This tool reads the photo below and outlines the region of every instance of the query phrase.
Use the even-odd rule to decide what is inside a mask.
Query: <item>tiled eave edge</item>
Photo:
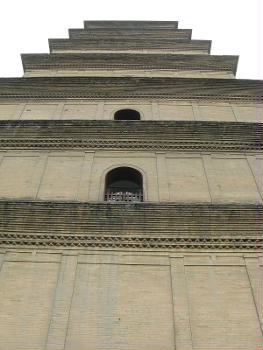
[[[235,152],[254,151],[263,151],[263,124],[259,123],[210,122],[184,121],[121,121],[77,120],[27,120],[20,120],[18,121],[0,121],[0,146],[2,150],[15,149],[25,149],[29,150],[44,149],[77,149],[132,150],[138,150],[193,151],[220,151],[224,152],[229,151]]]
[[[60,247],[116,249],[149,249],[153,250],[190,249],[243,250],[261,251],[263,247],[262,222],[263,206],[250,204],[192,204],[160,203],[107,203],[103,202],[89,203],[73,202],[11,201],[0,201],[0,211],[1,215],[0,228],[0,247],[21,247],[56,248]]]
[[[259,102],[263,100],[263,81],[253,80],[229,79],[197,78],[145,78],[123,77],[108,78],[102,77],[29,77],[25,78],[0,78],[0,99],[58,99],[67,98],[71,99],[100,98],[141,98],[156,99],[169,98],[195,100],[246,101],[252,101]]]

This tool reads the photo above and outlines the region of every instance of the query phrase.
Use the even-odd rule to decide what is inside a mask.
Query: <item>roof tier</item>
[[[136,51],[147,50],[155,51],[154,50],[162,51],[164,53],[168,51],[174,53],[178,52],[179,53],[185,52],[210,53],[211,41],[207,40],[198,40],[172,39],[168,38],[164,39],[156,39],[148,40],[140,38],[129,39],[124,37],[120,37],[115,39],[77,39],[49,39],[50,52],[67,51],[76,51],[80,52],[91,51],[117,51],[119,52],[132,50]]]
[[[112,39],[119,39],[120,37],[124,37],[128,39],[135,39],[137,38],[141,40],[149,40],[162,39],[166,40],[167,38],[172,39],[178,39],[189,40],[191,39],[192,31],[191,29],[172,29],[158,30],[154,29],[148,30],[134,28],[134,29],[125,30],[121,29],[87,29],[89,30],[83,29],[69,29],[69,37],[72,39],[107,39],[105,38]]]
[[[152,78],[130,77],[33,77],[25,78],[0,78],[0,98],[4,99],[49,98],[47,99],[81,98],[168,98],[198,100],[245,101],[254,101],[258,102],[262,101],[263,93],[263,81],[253,80],[231,79],[187,78]]]
[[[25,72],[31,70],[64,69],[62,70],[73,69],[90,69],[94,68],[105,69],[113,68],[124,69],[175,69],[192,70],[197,69],[201,70],[228,71],[234,73],[235,75],[238,61],[238,56],[193,55],[167,54],[144,54],[104,53],[86,53],[80,54],[68,53],[54,54],[22,54],[23,67]]]
[[[113,29],[111,28],[118,29],[116,28],[129,29],[139,28],[148,29],[156,29],[160,30],[165,29],[174,29],[178,28],[178,21],[125,21],[114,20],[104,21],[100,21],[93,20],[95,21],[84,21],[84,25],[85,29]]]

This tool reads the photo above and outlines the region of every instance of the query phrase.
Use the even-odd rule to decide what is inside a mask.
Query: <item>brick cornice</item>
[[[246,101],[250,101],[259,102],[263,100],[263,82],[256,80],[226,79],[200,78],[145,78],[123,77],[51,77],[31,77],[26,78],[0,78],[0,99],[54,99],[65,98],[69,99],[100,98],[154,98],[156,99],[167,98],[195,100]]]
[[[201,40],[169,39],[163,40],[163,38],[159,39],[151,40],[146,39],[142,40],[137,39],[129,40],[124,37],[113,40],[109,39],[96,39],[92,38],[88,39],[49,39],[49,44],[50,52],[58,50],[79,50],[83,51],[90,50],[100,51],[104,49],[108,51],[115,50],[119,51],[126,50],[162,50],[164,55],[166,49],[173,52],[180,51],[184,52],[191,51],[200,51],[210,53],[211,45],[211,40]]]
[[[263,151],[263,124],[257,123],[211,122],[177,121],[132,121],[64,120],[53,120],[47,121],[43,120],[25,121],[0,121],[0,145],[1,149],[94,149],[117,150],[170,150],[193,151],[221,151],[226,152]]]
[[[113,30],[109,29],[103,30],[96,30],[88,29],[90,30],[74,28],[68,30],[70,39],[84,39],[88,40],[92,39],[94,40],[98,39],[103,41],[108,39],[111,40],[116,40],[125,39],[133,41],[140,40],[138,41],[146,40],[151,41],[160,40],[160,39],[165,41],[169,40],[181,40],[179,39],[187,40],[191,40],[192,30],[190,29],[176,29],[148,30],[142,30],[134,28],[133,32],[128,30],[124,31],[122,29],[114,28]]]
[[[97,248],[149,249],[153,250],[164,249],[168,250],[175,249],[206,249],[227,250],[231,249],[261,251],[263,247],[262,224],[263,205],[211,204],[191,204],[187,205],[172,203],[136,203],[131,204],[98,202],[94,203],[65,202],[15,201],[0,201],[0,210],[2,219],[0,223],[0,246],[52,247]],[[136,217],[136,224],[133,223]]]
[[[83,68],[98,69],[108,69],[112,68],[119,69],[173,69],[206,70],[225,71],[236,72],[238,57],[236,56],[195,55],[169,54],[164,55],[156,54],[125,54],[121,53],[117,54],[111,53],[89,53],[75,54],[71,53],[63,54],[21,54],[24,70],[26,71],[36,69],[56,69],[60,68],[69,69]]]

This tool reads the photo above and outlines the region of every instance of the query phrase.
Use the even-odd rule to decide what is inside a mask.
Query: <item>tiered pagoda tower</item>
[[[262,169],[262,81],[235,79],[238,57],[210,55],[210,40],[191,40],[191,29],[178,29],[178,22],[128,21],[85,21],[83,29],[69,29],[69,39],[50,39],[50,54],[22,54],[24,78],[0,78],[0,212],[0,350],[259,350],[262,346],[263,305],[262,250],[262,199],[263,194]]]

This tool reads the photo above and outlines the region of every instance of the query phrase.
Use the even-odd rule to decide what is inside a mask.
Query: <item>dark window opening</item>
[[[140,120],[140,113],[134,110],[130,109],[124,109],[117,111],[114,115],[114,120]]]
[[[106,177],[105,190],[105,194],[104,201],[118,201],[133,202],[131,201],[139,202],[143,201],[143,185],[142,176],[139,171],[129,167],[120,167],[112,170],[108,173]]]

